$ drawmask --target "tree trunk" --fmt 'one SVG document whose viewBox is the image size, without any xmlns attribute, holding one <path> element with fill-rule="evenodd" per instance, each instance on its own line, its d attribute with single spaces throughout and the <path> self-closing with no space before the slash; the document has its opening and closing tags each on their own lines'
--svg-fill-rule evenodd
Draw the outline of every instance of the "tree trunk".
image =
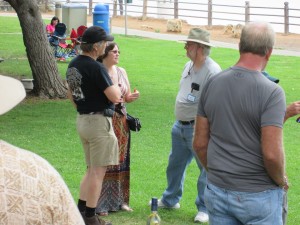
<svg viewBox="0 0 300 225">
<path fill-rule="evenodd" d="M 57 66 L 52 49 L 51 48 L 47 36 L 46 37 L 45 25 L 42 19 L 40 11 L 36 0 L 4 0 L 7 2 L 13 7 L 17 14 L 19 19 L 23 35 L 23 39 L 29 63 L 32 71 L 32 75 L 34 80 L 34 88 L 32 92 L 36 95 L 42 98 L 66 98 L 66 87 L 64 83 L 59 74 Z"/>
</svg>

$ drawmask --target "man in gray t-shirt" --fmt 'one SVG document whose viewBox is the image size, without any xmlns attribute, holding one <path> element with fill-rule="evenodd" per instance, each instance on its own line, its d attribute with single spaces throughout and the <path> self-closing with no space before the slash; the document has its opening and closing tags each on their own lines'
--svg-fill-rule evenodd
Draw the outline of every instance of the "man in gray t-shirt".
<svg viewBox="0 0 300 225">
<path fill-rule="evenodd" d="M 282 212 L 283 189 L 287 184 L 285 173 L 284 151 L 283 147 L 282 132 L 286 106 L 284 93 L 281 87 L 270 81 L 260 73 L 265 69 L 272 52 L 275 36 L 274 32 L 269 24 L 260 22 L 246 24 L 242 32 L 239 48 L 240 52 L 240 59 L 235 65 L 208 80 L 204 87 L 200 98 L 193 145 L 194 149 L 202 164 L 207 170 L 207 187 L 204 195 L 211 225 L 218 224 L 226 225 L 235 224 L 269 224 L 276 225 L 282 224 L 281 212 Z"/>
</svg>

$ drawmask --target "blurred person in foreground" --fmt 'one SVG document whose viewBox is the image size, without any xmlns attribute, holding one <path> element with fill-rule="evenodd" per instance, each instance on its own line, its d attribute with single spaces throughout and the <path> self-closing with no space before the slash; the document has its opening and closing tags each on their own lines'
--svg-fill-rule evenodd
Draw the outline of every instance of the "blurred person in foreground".
<svg viewBox="0 0 300 225">
<path fill-rule="evenodd" d="M 262 74 L 271 56 L 275 40 L 275 34 L 270 24 L 262 22 L 253 22 L 247 24 L 242 31 L 239 46 L 240 58 L 235 65 L 211 78 L 204 87 L 199 103 L 193 146 L 202 164 L 207 170 L 207 185 L 205 191 L 205 201 L 211 225 L 256 224 L 263 224 L 282 225 L 282 209 L 284 189 L 288 189 L 287 179 L 285 175 L 285 159 L 282 132 L 286 108 L 285 95 L 281 87 L 270 81 Z"/>
<path fill-rule="evenodd" d="M 96 61 L 99 56 L 103 54 L 108 41 L 113 41 L 113 37 L 109 35 L 99 26 L 90 26 L 83 34 L 81 45 L 82 54 L 74 58 L 69 64 L 66 76 L 69 89 L 69 97 L 78 112 L 77 119 L 77 131 L 81 140 L 85 155 L 87 170 L 80 184 L 80 194 L 78 202 L 78 207 L 87 225 L 97 225 L 112 224 L 99 218 L 96 214 L 96 208 L 98 199 L 101 192 L 103 179 L 105 175 L 107 166 L 116 165 L 119 163 L 118 149 L 118 143 L 112 125 L 112 114 L 110 109 L 114 104 L 122 102 L 120 88 L 116 85 L 114 85 L 105 68 L 102 64 Z"/>
<path fill-rule="evenodd" d="M 186 50 L 186 56 L 191 60 L 186 63 L 181 76 L 179 91 L 176 98 L 175 107 L 175 114 L 176 120 L 172 128 L 171 136 L 172 140 L 172 145 L 166 172 L 167 178 L 167 187 L 163 194 L 161 199 L 158 200 L 158 207 L 165 208 L 180 208 L 179 202 L 182 196 L 186 169 L 194 157 L 199 168 L 200 175 L 199 175 L 197 183 L 197 195 L 195 203 L 198 211 L 194 219 L 194 222 L 207 222 L 209 220 L 206 207 L 204 203 L 204 191 L 206 184 L 206 172 L 193 151 L 192 144 L 194 129 L 194 123 L 197 111 L 198 104 L 201 94 L 204 85 L 210 77 L 221 71 L 220 67 L 214 60 L 209 57 L 210 51 L 213 46 L 210 42 L 209 38 L 210 34 L 205 30 L 197 28 L 192 28 L 189 33 L 187 39 L 183 40 L 185 43 L 184 49 Z"/>
<path fill-rule="evenodd" d="M 114 42 L 109 42 L 103 55 L 98 58 L 98 61 L 102 62 L 108 71 L 108 73 L 114 84 L 118 85 L 121 91 L 124 101 L 125 102 L 115 105 L 115 112 L 112 120 L 113 124 L 113 128 L 118 140 L 119 152 L 119 164 L 107 168 L 102 187 L 102 191 L 98 203 L 96 211 L 100 216 L 107 216 L 109 211 L 115 212 L 120 210 L 129 211 L 133 209 L 129 207 L 130 185 L 130 130 L 127 123 L 126 117 L 127 113 L 125 103 L 129 103 L 139 99 L 140 93 L 135 89 L 133 93 L 131 92 L 130 83 L 125 69 L 121 67 L 118 67 L 120 53 L 119 46 Z"/>
<path fill-rule="evenodd" d="M 44 159 L 36 154 L 12 145 L 0 139 L 0 224 L 6 225 L 15 224 L 19 225 L 28 224 L 59 225 L 57 224 L 72 225 L 85 225 L 72 196 L 66 184 L 58 172 Z M 6 113 L 24 99 L 26 95 L 24 87 L 21 82 L 13 78 L 7 77 L 0 75 L 0 115 Z"/>
</svg>

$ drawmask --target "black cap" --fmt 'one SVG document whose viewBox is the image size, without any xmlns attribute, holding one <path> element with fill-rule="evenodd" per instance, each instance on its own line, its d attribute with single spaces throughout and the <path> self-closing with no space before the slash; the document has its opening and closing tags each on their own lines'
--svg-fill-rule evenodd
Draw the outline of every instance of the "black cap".
<svg viewBox="0 0 300 225">
<path fill-rule="evenodd" d="M 85 30 L 85 31 L 83 34 L 82 39 L 82 43 L 89 43 L 91 44 L 96 43 L 102 41 L 113 41 L 114 39 L 114 37 L 110 35 L 107 35 L 104 29 L 98 26 L 92 26 Z"/>
</svg>

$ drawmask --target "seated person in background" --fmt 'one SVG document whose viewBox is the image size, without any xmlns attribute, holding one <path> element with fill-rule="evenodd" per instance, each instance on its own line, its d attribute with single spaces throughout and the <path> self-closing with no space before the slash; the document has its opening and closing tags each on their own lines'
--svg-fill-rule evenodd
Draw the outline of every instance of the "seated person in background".
<svg viewBox="0 0 300 225">
<path fill-rule="evenodd" d="M 53 34 L 55 30 L 55 26 L 60 22 L 58 18 L 59 17 L 54 16 L 51 20 L 50 24 L 46 25 L 46 31 L 48 36 L 52 35 Z"/>
<path fill-rule="evenodd" d="M 46 160 L 31 152 L 24 150 L 0 140 L 0 224 L 33 224 L 54 225 L 58 224 L 69 225 L 84 225 L 84 222 L 70 193 L 65 183 L 59 174 Z M 7 112 L 24 99 L 26 94 L 22 83 L 18 80 L 0 75 L 0 115 Z"/>
</svg>

